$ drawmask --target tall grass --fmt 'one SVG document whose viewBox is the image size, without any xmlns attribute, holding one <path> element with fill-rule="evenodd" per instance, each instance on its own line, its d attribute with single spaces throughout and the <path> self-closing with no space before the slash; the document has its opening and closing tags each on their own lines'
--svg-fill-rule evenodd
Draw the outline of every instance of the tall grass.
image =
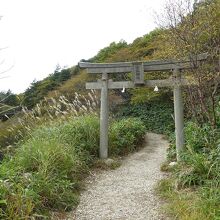
<svg viewBox="0 0 220 220">
<path fill-rule="evenodd" d="M 71 117 L 64 121 L 58 120 L 47 125 L 42 125 L 31 132 L 29 138 L 18 146 L 13 156 L 7 156 L 3 161 L 0 167 L 0 218 L 7 219 L 24 219 L 48 217 L 51 211 L 69 210 L 73 207 L 77 205 L 81 186 L 81 181 L 86 175 L 98 156 L 99 140 L 99 120 L 97 116 L 93 114 L 89 114 L 72 118 Z M 112 122 L 110 128 L 110 151 L 112 155 L 116 155 L 129 152 L 130 150 L 134 150 L 139 139 L 142 139 L 145 129 L 140 120 L 132 118 L 119 121 Z"/>
<path fill-rule="evenodd" d="M 75 93 L 75 100 L 69 101 L 66 97 L 61 96 L 56 100 L 52 98 L 46 99 L 40 103 L 31 111 L 23 107 L 23 112 L 18 117 L 8 120 L 7 123 L 0 126 L 0 130 L 4 131 L 4 135 L 0 135 L 0 142 L 2 146 L 10 144 L 16 145 L 16 147 L 9 146 L 6 148 L 2 148 L 5 155 L 0 167 L 0 219 L 36 219 L 49 218 L 51 211 L 64 211 L 69 210 L 77 205 L 79 200 L 79 193 L 82 184 L 81 182 L 95 162 L 98 157 L 99 139 L 99 120 L 97 114 L 97 107 L 100 105 L 96 95 L 93 91 L 85 96 Z M 115 156 L 125 154 L 136 149 L 145 132 L 145 127 L 139 119 L 131 118 L 111 122 L 109 132 L 110 139 L 109 142 L 110 153 Z M 12 147 L 13 153 L 10 152 Z"/>
<path fill-rule="evenodd" d="M 186 150 L 182 155 L 182 161 L 173 170 L 171 179 L 163 180 L 160 184 L 160 194 L 169 199 L 168 209 L 171 214 L 182 220 L 189 219 L 195 220 L 200 219 L 215 220 L 220 219 L 220 144 L 220 133 L 219 128 L 213 129 L 209 124 L 205 124 L 201 127 L 190 121 L 185 128 Z"/>
<path fill-rule="evenodd" d="M 73 100 L 69 100 L 63 95 L 56 99 L 52 98 L 46 98 L 38 104 L 32 110 L 28 110 L 28 109 L 24 107 L 21 112 L 14 117 L 5 122 L 0 122 L 0 146 L 3 150 L 8 150 L 3 147 L 16 144 L 20 141 L 25 139 L 27 137 L 28 139 L 33 130 L 37 127 L 44 124 L 52 123 L 57 120 L 64 121 L 71 117 L 73 118 L 78 116 L 96 112 L 99 105 L 99 102 L 96 94 L 93 90 L 86 95 L 86 96 L 76 93 Z"/>
</svg>

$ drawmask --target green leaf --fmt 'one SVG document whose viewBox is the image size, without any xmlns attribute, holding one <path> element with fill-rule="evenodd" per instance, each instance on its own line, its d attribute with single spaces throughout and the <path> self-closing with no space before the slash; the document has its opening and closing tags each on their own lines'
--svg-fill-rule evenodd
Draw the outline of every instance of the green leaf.
<svg viewBox="0 0 220 220">
<path fill-rule="evenodd" d="M 5 200 L 0 200 L 0 205 L 3 204 L 7 205 L 7 201 Z"/>
</svg>

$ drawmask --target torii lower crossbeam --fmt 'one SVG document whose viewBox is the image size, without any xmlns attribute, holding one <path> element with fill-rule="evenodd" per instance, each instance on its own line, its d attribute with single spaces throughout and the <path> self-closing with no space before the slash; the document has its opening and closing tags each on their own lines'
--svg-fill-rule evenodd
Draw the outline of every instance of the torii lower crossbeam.
<svg viewBox="0 0 220 220">
<path fill-rule="evenodd" d="M 86 89 L 101 89 L 101 97 L 100 120 L 100 147 L 99 152 L 100 158 L 105 159 L 108 157 L 108 114 L 109 110 L 108 101 L 108 89 L 118 89 L 135 88 L 136 86 L 133 81 L 129 81 L 113 82 L 112 80 L 108 80 L 108 75 L 103 73 L 102 79 L 97 82 L 92 82 L 86 83 Z M 159 80 L 149 80 L 145 81 L 145 87 L 174 87 L 174 102 L 176 131 L 177 151 L 179 155 L 184 143 L 183 134 L 183 108 L 181 92 L 181 86 L 189 84 L 188 80 L 179 78 L 173 78 L 175 79 Z"/>
<path fill-rule="evenodd" d="M 105 64 L 89 63 L 79 63 L 79 67 L 86 68 L 89 73 L 102 73 L 102 79 L 97 82 L 92 82 L 86 83 L 86 89 L 101 89 L 101 98 L 100 121 L 100 158 L 105 159 L 108 157 L 108 115 L 109 111 L 108 102 L 108 89 L 118 89 L 133 88 L 142 86 L 149 87 L 172 87 L 174 92 L 174 108 L 175 124 L 176 144 L 177 160 L 180 160 L 181 151 L 183 150 L 184 146 L 184 124 L 183 107 L 182 92 L 181 87 L 190 83 L 187 80 L 181 77 L 181 71 L 185 69 L 189 69 L 196 68 L 199 64 L 199 63 L 207 58 L 207 54 L 202 54 L 197 56 L 192 59 L 186 59 L 183 61 L 161 61 L 141 62 L 109 63 Z M 173 77 L 165 80 L 148 80 L 144 81 L 144 72 L 150 72 L 152 71 L 173 71 Z M 128 81 L 114 82 L 108 79 L 108 73 L 126 73 L 128 72 L 132 72 L 134 76 L 134 81 Z"/>
</svg>

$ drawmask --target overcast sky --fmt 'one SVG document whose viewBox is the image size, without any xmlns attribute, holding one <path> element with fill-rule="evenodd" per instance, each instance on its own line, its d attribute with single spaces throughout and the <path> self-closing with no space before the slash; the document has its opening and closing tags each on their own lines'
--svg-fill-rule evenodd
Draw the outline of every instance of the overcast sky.
<svg viewBox="0 0 220 220">
<path fill-rule="evenodd" d="M 30 84 L 34 79 L 38 80 L 42 79 L 54 71 L 57 64 L 70 67 L 77 64 L 80 59 L 87 59 L 93 57 L 101 49 L 107 46 L 114 41 L 118 42 L 122 39 L 130 43 L 136 38 L 142 36 L 155 28 L 155 11 L 159 12 L 162 8 L 165 0 L 0 0 L 0 15 L 2 18 L 0 21 L 0 48 L 8 48 L 0 50 L 0 72 L 12 67 L 10 71 L 0 75 L 0 90 L 5 90 L 10 89 L 16 93 L 23 92 Z"/>
</svg>

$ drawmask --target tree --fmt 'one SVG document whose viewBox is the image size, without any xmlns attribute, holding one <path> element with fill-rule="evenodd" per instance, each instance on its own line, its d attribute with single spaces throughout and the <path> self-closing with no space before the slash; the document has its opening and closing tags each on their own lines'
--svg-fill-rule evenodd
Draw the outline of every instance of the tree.
<svg viewBox="0 0 220 220">
<path fill-rule="evenodd" d="M 57 88 L 63 83 L 69 79 L 70 79 L 71 75 L 71 69 L 69 68 L 61 68 L 60 65 L 57 65 L 55 71 L 47 77 L 40 81 L 36 81 L 36 80 L 33 81 L 30 86 L 24 93 L 22 104 L 29 108 L 30 109 L 32 108 L 38 103 L 45 97 L 46 97 L 49 92 Z"/>
<path fill-rule="evenodd" d="M 17 95 L 11 92 L 11 90 L 8 90 L 6 93 L 6 97 L 4 101 L 5 104 L 12 106 L 18 106 L 20 103 L 19 99 Z"/>
<path fill-rule="evenodd" d="M 214 128 L 216 125 L 216 106 L 217 102 L 216 95 L 217 97 L 220 81 L 220 68 L 218 63 L 220 52 L 220 0 L 206 0 L 202 1 L 188 0 L 170 0 L 165 8 L 165 12 L 163 15 L 163 22 L 160 21 L 164 30 L 166 42 L 164 40 L 164 56 L 180 58 L 180 57 L 187 56 L 194 57 L 194 55 L 206 52 L 209 54 L 209 58 L 206 63 L 205 63 L 198 68 L 188 73 L 190 79 L 195 82 L 196 86 L 191 86 L 187 88 L 187 97 L 186 101 L 189 110 L 197 120 L 197 121 L 201 123 L 209 121 Z M 198 61 L 192 59 L 193 64 L 196 65 Z"/>
<path fill-rule="evenodd" d="M 4 118 L 5 116 L 5 114 L 10 111 L 17 109 L 18 106 L 16 105 L 19 105 L 19 101 L 18 97 L 9 90 L 5 94 L 4 92 L 0 92 L 0 118 L 2 118 L 2 114 Z M 8 68 L 0 70 L 0 80 L 8 76 L 4 75 L 11 69 L 13 68 L 13 65 Z M 4 64 L 5 60 L 4 59 L 0 61 L 0 66 L 2 66 Z M 2 48 L 0 48 L 0 52 L 1 51 L 8 48 L 6 47 Z M 3 16 L 0 16 L 0 21 L 2 17 Z"/>
<path fill-rule="evenodd" d="M 109 46 L 104 48 L 100 50 L 96 56 L 90 59 L 91 62 L 106 62 L 107 59 L 116 53 L 119 49 L 126 48 L 128 46 L 126 41 L 122 40 L 120 40 L 119 43 L 114 42 L 110 43 L 110 45 Z"/>
</svg>

